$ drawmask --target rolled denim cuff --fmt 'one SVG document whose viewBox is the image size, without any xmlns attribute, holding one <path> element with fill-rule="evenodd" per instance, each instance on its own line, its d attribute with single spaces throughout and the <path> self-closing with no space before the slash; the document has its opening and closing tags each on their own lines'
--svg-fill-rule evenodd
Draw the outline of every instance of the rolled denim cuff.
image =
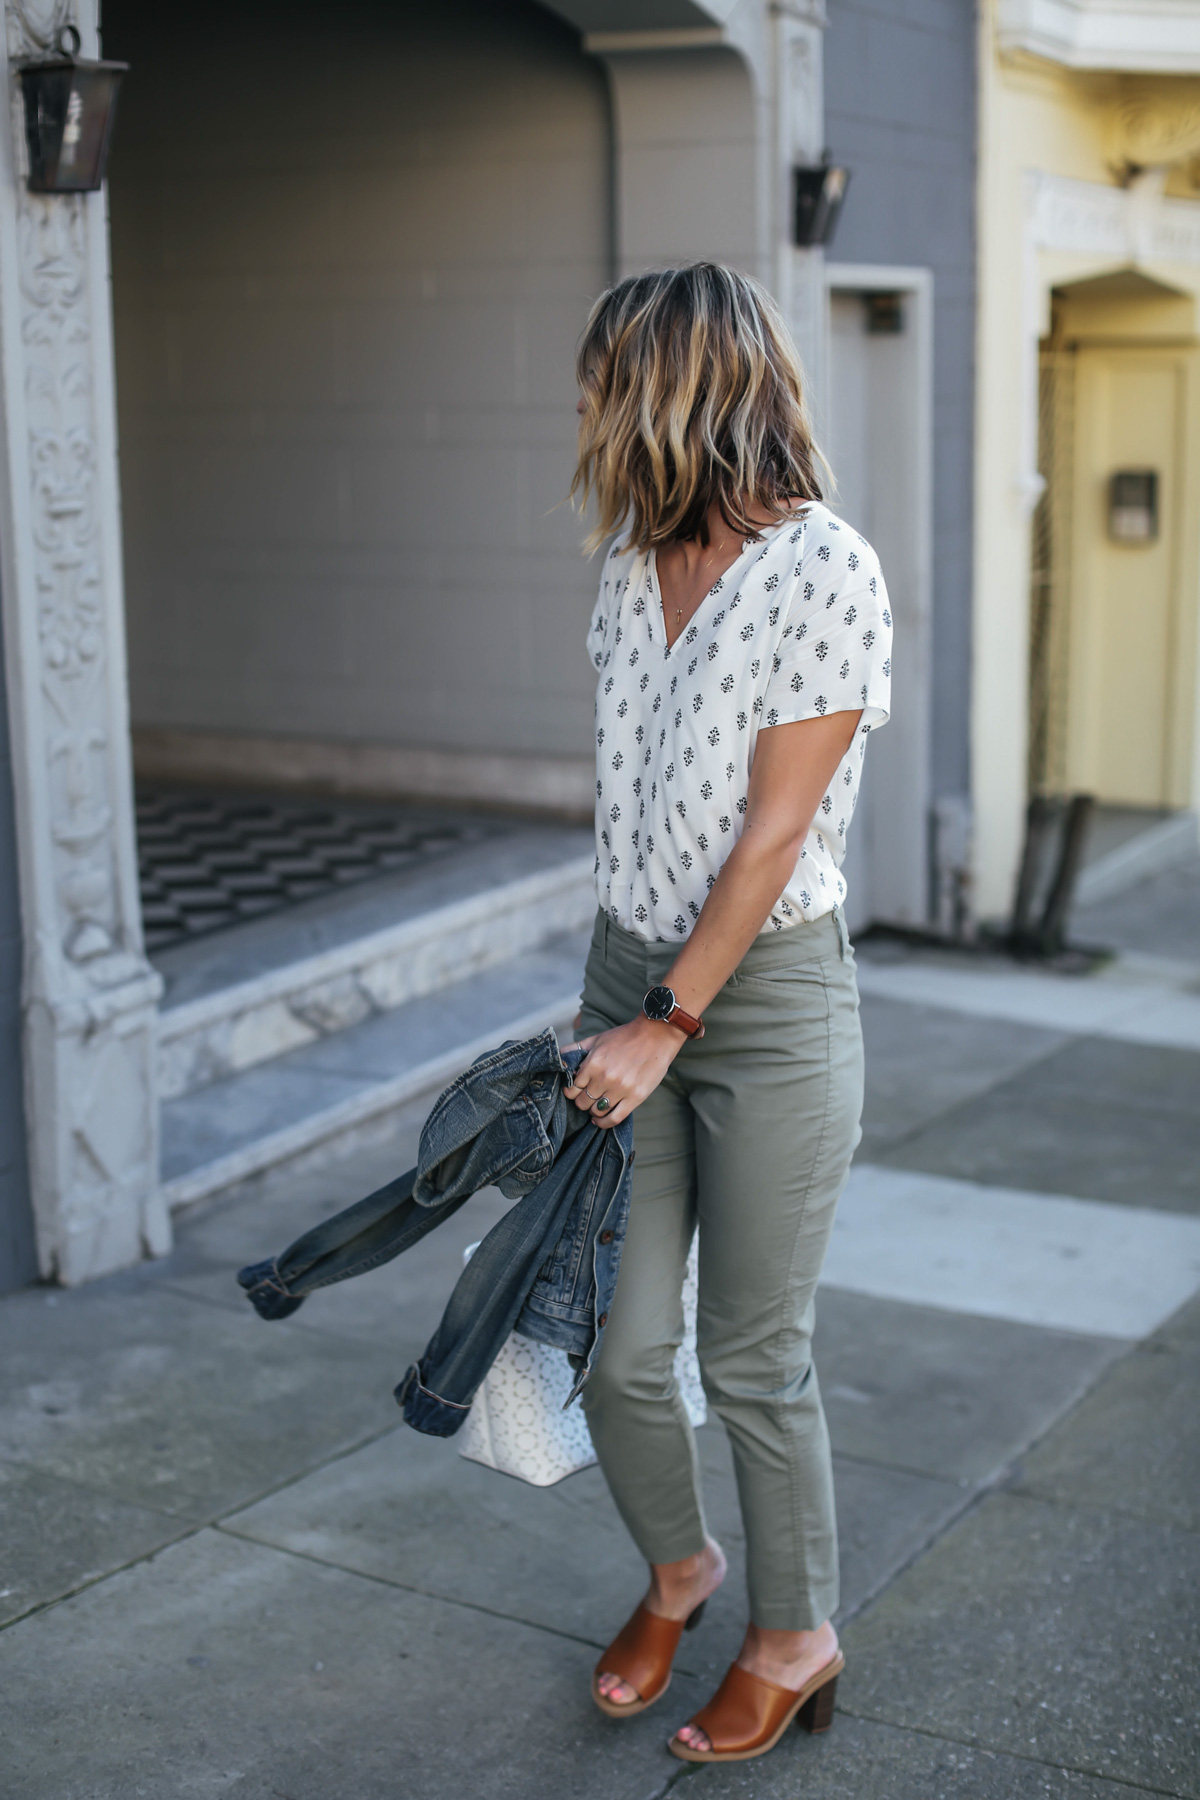
<svg viewBox="0 0 1200 1800">
<path fill-rule="evenodd" d="M 261 1318 L 275 1320 L 289 1317 L 303 1302 L 304 1296 L 292 1295 L 280 1276 L 275 1261 L 273 1259 L 241 1268 L 237 1275 L 237 1280 Z"/>
<path fill-rule="evenodd" d="M 421 1364 L 413 1364 L 394 1391 L 397 1403 L 401 1406 L 406 1423 L 425 1434 L 446 1437 L 456 1434 L 464 1423 L 470 1410 L 470 1404 L 460 1404 L 443 1399 L 425 1387 L 421 1380 Z"/>
</svg>

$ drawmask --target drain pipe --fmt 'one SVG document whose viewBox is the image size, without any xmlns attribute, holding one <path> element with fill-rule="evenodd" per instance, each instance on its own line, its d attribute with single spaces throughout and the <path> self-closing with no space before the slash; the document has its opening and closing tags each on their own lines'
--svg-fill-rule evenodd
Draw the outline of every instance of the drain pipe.
<svg viewBox="0 0 1200 1800">
<path fill-rule="evenodd" d="M 1025 843 L 1009 935 L 1009 948 L 1017 957 L 1046 959 L 1059 955 L 1065 948 L 1066 923 L 1081 865 L 1095 799 L 1089 794 L 1074 794 L 1064 801 L 1039 795 L 1032 796 L 1027 811 Z M 1035 905 L 1047 848 L 1057 826 L 1055 862 L 1040 917 L 1034 919 Z"/>
</svg>

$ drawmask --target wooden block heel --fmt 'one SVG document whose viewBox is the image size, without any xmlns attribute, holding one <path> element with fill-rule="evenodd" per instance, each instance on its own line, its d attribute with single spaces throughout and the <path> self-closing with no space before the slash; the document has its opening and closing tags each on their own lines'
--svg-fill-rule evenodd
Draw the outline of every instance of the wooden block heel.
<svg viewBox="0 0 1200 1800">
<path fill-rule="evenodd" d="M 836 1676 L 819 1688 L 801 1708 L 797 1715 L 797 1724 L 814 1736 L 829 1731 L 833 1721 L 838 1677 Z"/>
</svg>

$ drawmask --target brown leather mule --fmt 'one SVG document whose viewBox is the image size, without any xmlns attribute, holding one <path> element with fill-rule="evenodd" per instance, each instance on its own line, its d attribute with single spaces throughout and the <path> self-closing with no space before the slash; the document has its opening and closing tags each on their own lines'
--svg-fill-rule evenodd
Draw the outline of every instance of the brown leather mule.
<svg viewBox="0 0 1200 1800">
<path fill-rule="evenodd" d="M 772 1749 L 795 1718 L 811 1734 L 827 1731 L 832 1723 L 837 1679 L 845 1666 L 841 1651 L 799 1691 L 787 1689 L 753 1675 L 735 1663 L 730 1668 L 713 1698 L 688 1723 L 704 1731 L 712 1748 L 703 1752 L 672 1738 L 668 1747 L 676 1757 L 692 1762 L 705 1763 L 750 1760 Z"/>
<path fill-rule="evenodd" d="M 683 1631 L 693 1629 L 699 1624 L 707 1601 L 702 1601 L 684 1621 L 676 1621 L 651 1613 L 642 1602 L 597 1663 L 592 1680 L 592 1697 L 601 1711 L 613 1718 L 631 1717 L 643 1711 L 660 1699 L 670 1685 L 672 1664 Z M 601 1673 L 614 1674 L 636 1691 L 638 1699 L 624 1704 L 613 1702 L 601 1693 L 598 1684 Z"/>
</svg>

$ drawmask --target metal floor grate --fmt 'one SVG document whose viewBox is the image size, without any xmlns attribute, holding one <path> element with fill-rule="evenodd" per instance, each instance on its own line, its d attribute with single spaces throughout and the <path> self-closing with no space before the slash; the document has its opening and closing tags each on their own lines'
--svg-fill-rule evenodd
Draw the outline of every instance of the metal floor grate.
<svg viewBox="0 0 1200 1800">
<path fill-rule="evenodd" d="M 141 897 L 147 950 L 154 951 L 261 916 L 484 839 L 504 828 L 478 821 L 382 806 L 180 790 L 139 785 L 136 806 Z"/>
</svg>

